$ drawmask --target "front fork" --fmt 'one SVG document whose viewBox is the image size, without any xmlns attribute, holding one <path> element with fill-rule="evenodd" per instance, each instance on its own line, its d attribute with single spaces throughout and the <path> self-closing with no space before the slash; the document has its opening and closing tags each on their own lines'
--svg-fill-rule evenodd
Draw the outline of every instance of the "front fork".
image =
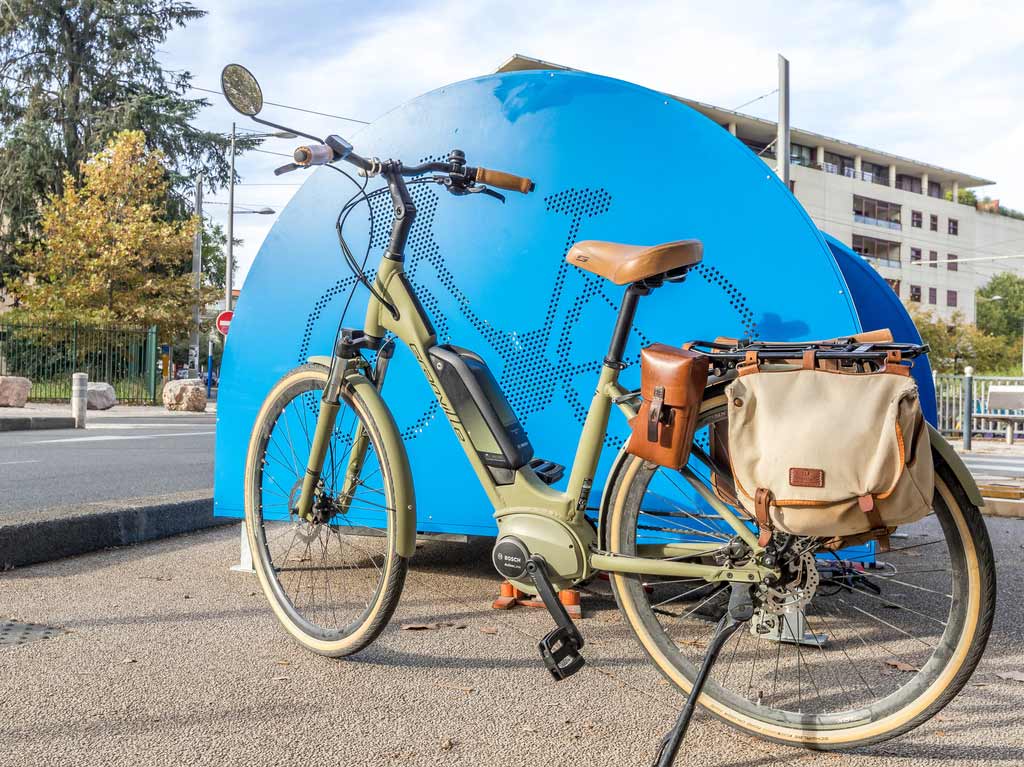
<svg viewBox="0 0 1024 767">
<path fill-rule="evenodd" d="M 355 364 L 366 365 L 362 357 L 341 357 L 336 354 L 332 358 L 331 369 L 323 395 L 298 502 L 294 511 L 301 520 L 314 521 L 313 505 L 321 479 L 323 466 L 340 407 L 341 388 L 346 372 Z M 336 513 L 346 513 L 359 481 L 370 439 L 358 418 L 355 423 L 351 449 L 345 467 L 343 484 L 335 501 Z M 394 340 L 390 340 L 378 350 L 376 365 L 372 376 L 378 391 L 382 388 L 387 369 L 395 348 Z"/>
</svg>

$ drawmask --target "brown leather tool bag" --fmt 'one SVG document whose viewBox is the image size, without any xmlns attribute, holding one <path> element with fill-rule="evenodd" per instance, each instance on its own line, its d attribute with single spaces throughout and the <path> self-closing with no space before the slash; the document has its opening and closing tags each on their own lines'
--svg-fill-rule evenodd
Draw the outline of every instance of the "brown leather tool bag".
<svg viewBox="0 0 1024 767">
<path fill-rule="evenodd" d="M 641 351 L 641 392 L 643 401 L 638 414 L 629 421 L 632 431 L 626 448 L 628 452 L 657 464 L 676 469 L 681 468 L 688 460 L 708 373 L 708 358 L 703 354 L 662 344 L 654 344 Z"/>
</svg>

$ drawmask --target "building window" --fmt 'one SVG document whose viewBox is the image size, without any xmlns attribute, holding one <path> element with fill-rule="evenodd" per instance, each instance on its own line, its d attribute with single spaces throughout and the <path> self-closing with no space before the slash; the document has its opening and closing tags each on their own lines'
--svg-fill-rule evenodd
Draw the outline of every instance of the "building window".
<svg viewBox="0 0 1024 767">
<path fill-rule="evenodd" d="M 852 177 L 854 170 L 854 165 L 853 158 L 826 151 L 825 154 L 825 162 L 823 170 L 830 173 Z"/>
<path fill-rule="evenodd" d="M 942 198 L 941 187 L 939 182 L 930 181 L 928 185 L 928 196 L 936 198 Z"/>
<path fill-rule="evenodd" d="M 862 163 L 862 176 L 863 180 L 885 186 L 889 186 L 889 170 L 888 166 L 875 164 L 865 160 Z"/>
<path fill-rule="evenodd" d="M 954 254 L 947 254 L 947 271 L 958 271 L 958 256 Z"/>
<path fill-rule="evenodd" d="M 915 228 L 922 228 L 923 222 L 923 214 L 919 211 L 912 211 L 912 220 L 911 225 Z"/>
<path fill-rule="evenodd" d="M 921 287 L 917 285 L 910 285 L 910 302 L 921 302 Z"/>
<path fill-rule="evenodd" d="M 794 143 L 791 143 L 790 150 L 790 156 L 791 164 L 806 166 L 813 166 L 815 161 L 815 152 L 814 148 Z"/>
<path fill-rule="evenodd" d="M 946 303 L 947 307 L 957 307 L 957 291 L 953 290 L 947 290 Z"/>
<path fill-rule="evenodd" d="M 938 256 L 937 251 L 930 251 L 929 258 L 929 264 L 930 268 L 937 268 L 938 264 L 937 262 Z"/>
<path fill-rule="evenodd" d="M 886 281 L 898 297 L 900 293 L 901 283 L 899 279 L 886 279 Z"/>
<path fill-rule="evenodd" d="M 953 235 L 958 235 L 958 219 L 948 218 L 948 234 Z"/>
<path fill-rule="evenodd" d="M 885 266 L 900 268 L 900 243 L 862 235 L 854 234 L 852 238 L 852 249 L 863 256 Z"/>
<path fill-rule="evenodd" d="M 928 303 L 932 305 L 937 304 L 937 289 L 931 286 L 928 290 Z"/>
<path fill-rule="evenodd" d="M 920 194 L 922 190 L 920 177 L 906 174 L 897 174 L 896 179 L 896 188 Z"/>
<path fill-rule="evenodd" d="M 853 200 L 853 212 L 855 221 L 889 228 L 901 231 L 901 205 L 895 203 L 854 195 Z"/>
<path fill-rule="evenodd" d="M 920 262 L 922 257 L 922 249 L 915 247 L 911 247 L 910 252 L 910 262 Z"/>
<path fill-rule="evenodd" d="M 938 230 L 938 215 L 932 214 L 930 216 L 930 230 L 937 232 Z"/>
</svg>

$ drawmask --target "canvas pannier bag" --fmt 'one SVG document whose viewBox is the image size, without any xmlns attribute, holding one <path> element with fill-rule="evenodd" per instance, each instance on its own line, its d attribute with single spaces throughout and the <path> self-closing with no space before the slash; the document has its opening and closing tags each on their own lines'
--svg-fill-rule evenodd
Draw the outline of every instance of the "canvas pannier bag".
<svg viewBox="0 0 1024 767">
<path fill-rule="evenodd" d="M 641 392 L 643 400 L 637 415 L 630 420 L 631 434 L 626 448 L 628 452 L 659 465 L 678 469 L 685 465 L 689 457 L 704 389 L 708 375 L 708 357 L 700 353 L 663 344 L 652 344 L 641 352 Z"/>
<path fill-rule="evenodd" d="M 808 349 L 798 365 L 760 366 L 755 352 L 749 353 L 735 380 L 726 389 L 728 400 L 728 447 L 735 494 L 744 509 L 758 520 L 764 546 L 774 530 L 797 535 L 830 538 L 875 537 L 885 549 L 892 528 L 924 518 L 931 509 L 934 486 L 934 471 L 929 434 L 919 403 L 917 387 L 897 352 L 890 352 L 884 368 L 874 372 L 854 372 L 842 367 L 819 368 L 813 349 Z"/>
</svg>

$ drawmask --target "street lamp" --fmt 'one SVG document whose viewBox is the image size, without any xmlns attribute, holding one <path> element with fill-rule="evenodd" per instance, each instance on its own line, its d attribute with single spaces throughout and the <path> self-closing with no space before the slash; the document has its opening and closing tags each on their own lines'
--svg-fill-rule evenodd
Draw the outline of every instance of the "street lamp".
<svg viewBox="0 0 1024 767">
<path fill-rule="evenodd" d="M 225 310 L 231 310 L 233 285 L 233 218 L 235 213 L 234 206 L 236 127 L 236 123 L 232 122 L 232 126 L 230 152 L 231 156 L 230 171 L 227 231 L 226 276 L 225 281 Z M 296 134 L 285 131 L 279 131 L 270 133 L 256 133 L 251 136 L 255 138 L 277 138 L 292 139 L 297 138 Z M 276 212 L 266 207 L 256 211 L 238 211 L 263 215 L 270 215 Z"/>
</svg>

